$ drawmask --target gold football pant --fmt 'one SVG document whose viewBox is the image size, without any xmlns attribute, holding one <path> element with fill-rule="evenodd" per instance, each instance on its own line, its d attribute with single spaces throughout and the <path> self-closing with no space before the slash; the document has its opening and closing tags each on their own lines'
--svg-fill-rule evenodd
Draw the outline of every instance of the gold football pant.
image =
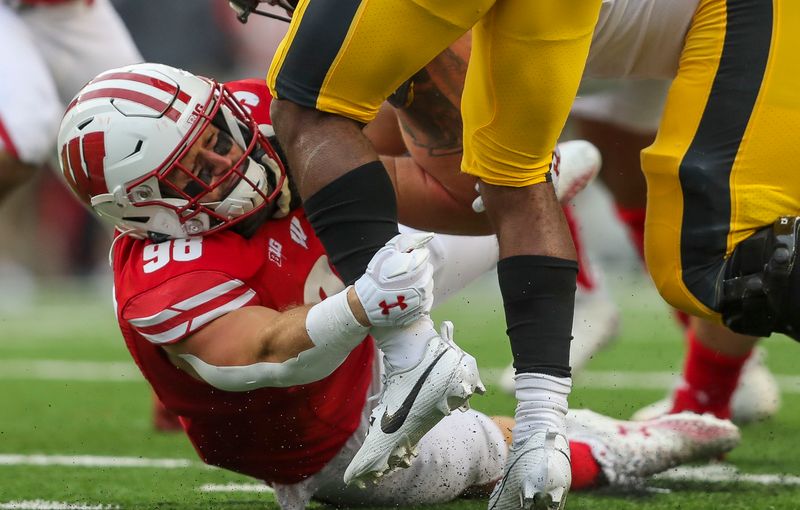
<svg viewBox="0 0 800 510">
<path fill-rule="evenodd" d="M 673 306 L 698 316 L 720 320 L 718 312 L 723 264 L 739 242 L 783 215 L 800 215 L 800 93 L 800 2 L 793 0 L 702 0 L 696 13 L 681 56 L 678 74 L 670 90 L 655 144 L 642 152 L 642 165 L 649 185 L 645 241 L 647 265 L 660 292 Z"/>
<path fill-rule="evenodd" d="M 275 97 L 365 123 L 373 119 L 385 97 L 472 27 L 473 45 L 462 104 L 464 127 L 464 153 L 462 169 L 492 184 L 514 186 L 534 184 L 546 180 L 552 152 L 576 92 L 599 11 L 601 0 L 304 0 L 295 12 L 287 35 L 279 47 L 268 74 L 268 84 Z"/>
</svg>

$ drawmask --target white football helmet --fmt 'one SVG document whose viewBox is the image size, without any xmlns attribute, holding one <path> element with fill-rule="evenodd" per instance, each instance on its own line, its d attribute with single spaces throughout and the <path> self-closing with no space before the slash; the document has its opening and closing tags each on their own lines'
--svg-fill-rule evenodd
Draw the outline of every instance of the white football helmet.
<svg viewBox="0 0 800 510">
<path fill-rule="evenodd" d="M 158 240 L 202 235 L 223 229 L 239 222 L 272 204 L 289 202 L 284 165 L 251 115 L 222 84 L 165 65 L 145 63 L 109 70 L 99 75 L 85 86 L 70 103 L 62 120 L 58 137 L 61 169 L 67 182 L 80 199 L 122 231 L 140 237 Z M 232 137 L 244 153 L 217 182 L 208 182 L 179 162 L 211 123 Z M 223 184 L 231 189 L 224 197 L 211 201 L 209 194 Z M 177 172 L 185 173 L 180 179 L 191 181 L 192 186 L 182 189 L 173 184 Z"/>
</svg>

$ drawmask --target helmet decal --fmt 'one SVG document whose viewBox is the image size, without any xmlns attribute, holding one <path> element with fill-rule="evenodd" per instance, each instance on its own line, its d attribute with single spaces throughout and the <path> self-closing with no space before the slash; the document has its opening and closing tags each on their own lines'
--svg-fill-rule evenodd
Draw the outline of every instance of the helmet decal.
<svg viewBox="0 0 800 510">
<path fill-rule="evenodd" d="M 80 197 L 87 202 L 92 196 L 108 192 L 104 175 L 103 160 L 105 156 L 104 131 L 89 133 L 80 137 L 73 138 L 63 146 L 61 153 L 62 166 L 64 170 L 64 175 L 67 182 L 77 195 L 86 195 Z"/>
</svg>

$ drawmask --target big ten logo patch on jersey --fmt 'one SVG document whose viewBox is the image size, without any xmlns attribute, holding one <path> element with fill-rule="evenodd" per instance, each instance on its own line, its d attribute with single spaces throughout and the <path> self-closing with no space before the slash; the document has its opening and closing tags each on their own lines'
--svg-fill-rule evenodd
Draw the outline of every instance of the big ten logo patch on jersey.
<svg viewBox="0 0 800 510">
<path fill-rule="evenodd" d="M 245 110 L 252 115 L 253 113 L 253 108 L 258 106 L 260 102 L 260 97 L 252 91 L 245 90 L 234 91 L 233 95 L 239 102 Z"/>
<path fill-rule="evenodd" d="M 307 243 L 308 237 L 303 228 L 300 221 L 297 217 L 292 217 L 290 224 L 290 235 L 292 240 L 304 248 L 308 250 L 308 245 Z"/>
<path fill-rule="evenodd" d="M 275 263 L 278 267 L 282 267 L 282 245 L 276 240 L 270 237 L 268 244 L 268 257 L 271 262 Z"/>
</svg>

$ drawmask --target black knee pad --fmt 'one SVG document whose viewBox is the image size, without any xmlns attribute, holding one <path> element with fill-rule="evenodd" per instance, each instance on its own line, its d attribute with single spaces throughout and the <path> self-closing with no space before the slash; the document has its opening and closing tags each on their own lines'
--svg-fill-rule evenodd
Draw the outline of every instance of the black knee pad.
<svg viewBox="0 0 800 510">
<path fill-rule="evenodd" d="M 800 217 L 781 217 L 772 225 L 759 230 L 735 248 L 732 255 L 726 262 L 719 309 L 725 325 L 735 332 L 756 336 L 768 336 L 774 332 L 784 333 L 800 341 L 800 264 L 796 264 L 798 236 Z"/>
</svg>

